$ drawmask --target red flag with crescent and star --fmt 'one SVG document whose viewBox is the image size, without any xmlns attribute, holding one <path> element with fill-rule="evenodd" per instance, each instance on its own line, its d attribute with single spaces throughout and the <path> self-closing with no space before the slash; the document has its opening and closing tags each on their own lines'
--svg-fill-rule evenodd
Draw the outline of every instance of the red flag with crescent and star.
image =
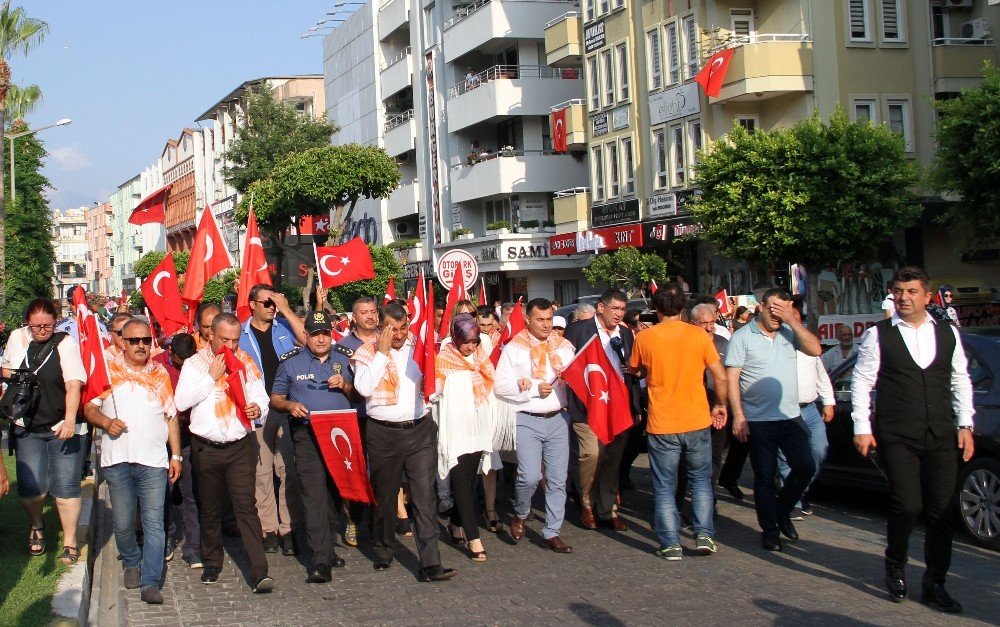
<svg viewBox="0 0 1000 627">
<path fill-rule="evenodd" d="M 450 326 L 453 312 L 456 306 L 460 301 L 469 300 L 469 296 L 467 291 L 462 272 L 456 272 L 447 296 L 444 312 L 438 331 L 439 337 L 443 338 L 450 334 Z"/>
<path fill-rule="evenodd" d="M 701 85 L 708 97 L 718 97 L 722 87 L 724 79 L 728 66 L 735 51 L 733 48 L 728 48 L 715 53 L 709 57 L 701 71 L 695 77 L 695 81 Z"/>
<path fill-rule="evenodd" d="M 331 288 L 355 281 L 376 278 L 374 264 L 368 246 L 362 238 L 356 237 L 346 243 L 338 246 L 314 246 L 320 284 L 324 288 Z"/>
<path fill-rule="evenodd" d="M 186 325 L 186 321 L 178 285 L 178 279 L 173 258 L 173 253 L 169 253 L 141 284 L 140 288 L 147 306 L 160 325 L 165 335 L 170 336 Z"/>
<path fill-rule="evenodd" d="M 481 277 L 480 289 L 479 293 L 478 302 L 479 306 L 488 305 L 487 298 L 487 292 L 485 284 L 485 278 Z"/>
<path fill-rule="evenodd" d="M 251 310 L 249 304 L 249 294 L 252 287 L 259 284 L 273 285 L 271 276 L 255 216 L 251 206 L 248 217 L 245 249 L 243 256 L 237 293 L 236 308 L 236 315 L 241 322 L 245 322 L 251 315 Z"/>
<path fill-rule="evenodd" d="M 196 309 L 201 299 L 208 280 L 234 264 L 222 237 L 210 206 L 206 206 L 203 212 L 190 254 L 190 259 L 185 274 L 185 281 L 182 299 L 189 304 L 192 311 Z"/>
<path fill-rule="evenodd" d="M 588 424 L 602 443 L 608 445 L 618 435 L 635 424 L 631 415 L 629 393 L 622 377 L 608 358 L 602 344 L 596 334 L 583 346 L 562 373 L 562 377 L 587 409 Z"/>
<path fill-rule="evenodd" d="M 719 313 L 724 315 L 730 313 L 730 303 L 727 291 L 723 289 L 714 294 L 714 296 L 717 302 Z"/>
<path fill-rule="evenodd" d="M 221 346 L 217 353 L 223 355 L 225 361 L 227 388 L 226 393 L 235 406 L 238 419 L 248 431 L 252 432 L 254 428 L 246 413 L 247 402 L 245 393 L 246 367 L 229 347 Z"/>
<path fill-rule="evenodd" d="M 567 108 L 563 108 L 550 113 L 550 120 L 552 133 L 553 151 L 561 153 L 565 153 L 568 148 L 567 119 Z"/>
<path fill-rule="evenodd" d="M 107 368 L 107 362 L 104 352 L 104 346 L 98 326 L 96 317 L 90 309 L 85 288 L 81 285 L 73 292 L 73 305 L 76 313 L 77 327 L 79 334 L 79 346 L 82 360 L 87 373 L 87 379 L 82 391 L 81 406 L 100 395 L 110 387 L 110 378 Z"/>
<path fill-rule="evenodd" d="M 391 301 L 396 299 L 396 293 L 394 281 L 394 276 L 390 275 L 389 279 L 383 299 L 383 305 L 387 304 Z"/>
<path fill-rule="evenodd" d="M 499 361 L 503 347 L 515 336 L 526 327 L 526 320 L 521 297 L 519 298 L 509 316 L 507 323 L 501 331 L 501 334 L 493 351 L 490 358 L 495 368 Z"/>
<path fill-rule="evenodd" d="M 140 202 L 131 213 L 128 222 L 132 224 L 139 225 L 157 223 L 161 224 L 165 222 L 165 207 L 166 201 L 171 185 L 167 185 L 153 192 Z"/>
<path fill-rule="evenodd" d="M 309 423 L 318 444 L 328 471 L 344 500 L 369 504 L 373 504 L 375 501 L 369 478 L 355 410 L 310 411 Z"/>
</svg>

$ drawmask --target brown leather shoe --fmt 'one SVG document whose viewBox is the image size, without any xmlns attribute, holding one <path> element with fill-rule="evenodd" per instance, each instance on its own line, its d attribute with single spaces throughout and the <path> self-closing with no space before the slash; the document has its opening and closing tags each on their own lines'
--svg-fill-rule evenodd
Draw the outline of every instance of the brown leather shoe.
<svg viewBox="0 0 1000 627">
<path fill-rule="evenodd" d="M 581 524 L 587 529 L 592 530 L 597 529 L 597 521 L 594 513 L 592 509 L 588 507 L 582 507 L 581 514 Z"/>
<path fill-rule="evenodd" d="M 510 532 L 511 537 L 516 541 L 521 540 L 525 534 L 525 520 L 515 515 L 511 517 Z"/>
<path fill-rule="evenodd" d="M 555 536 L 555 537 L 544 540 L 545 545 L 551 550 L 558 553 L 568 554 L 572 552 L 572 547 L 561 540 L 560 536 Z"/>
<path fill-rule="evenodd" d="M 609 519 L 598 518 L 597 523 L 601 528 L 609 529 L 620 532 L 624 532 L 628 530 L 627 526 L 618 516 L 613 516 Z"/>
</svg>

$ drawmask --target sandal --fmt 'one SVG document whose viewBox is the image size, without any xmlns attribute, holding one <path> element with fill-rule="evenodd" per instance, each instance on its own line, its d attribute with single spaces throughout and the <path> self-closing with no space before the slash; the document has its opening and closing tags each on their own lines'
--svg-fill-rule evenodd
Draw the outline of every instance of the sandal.
<svg viewBox="0 0 1000 627">
<path fill-rule="evenodd" d="M 503 529 L 502 524 L 495 510 L 487 510 L 486 515 L 488 526 L 489 531 L 493 533 L 500 533 Z M 492 514 L 492 517 L 489 515 Z"/>
<path fill-rule="evenodd" d="M 487 554 L 485 550 L 477 552 L 470 550 L 470 559 L 475 562 L 483 562 L 487 561 Z"/>
<path fill-rule="evenodd" d="M 464 535 L 464 531 L 459 527 L 460 536 L 455 534 L 455 527 L 449 523 L 449 531 L 452 543 L 458 547 L 466 547 L 467 541 Z"/>
<path fill-rule="evenodd" d="M 41 528 L 29 527 L 28 549 L 31 556 L 39 556 L 44 553 L 45 549 L 44 522 Z"/>
<path fill-rule="evenodd" d="M 398 518 L 396 525 L 396 533 L 408 537 L 412 537 L 413 535 L 410 518 Z"/>
<path fill-rule="evenodd" d="M 77 564 L 79 557 L 79 552 L 76 547 L 64 546 L 63 551 L 59 559 L 65 565 L 69 566 Z"/>
</svg>

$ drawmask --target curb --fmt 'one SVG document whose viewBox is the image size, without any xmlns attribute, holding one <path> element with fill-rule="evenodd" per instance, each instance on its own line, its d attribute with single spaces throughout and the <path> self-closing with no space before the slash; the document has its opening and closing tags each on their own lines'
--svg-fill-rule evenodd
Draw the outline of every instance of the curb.
<svg viewBox="0 0 1000 627">
<path fill-rule="evenodd" d="M 96 522 L 96 509 L 97 494 L 94 477 L 88 477 L 82 484 L 83 497 L 80 520 L 77 530 L 77 542 L 80 560 L 59 578 L 52 600 L 53 620 L 48 624 L 64 626 L 86 625 L 89 608 L 91 578 L 93 530 Z"/>
<path fill-rule="evenodd" d="M 95 512 L 96 523 L 94 538 L 94 561 L 92 575 L 92 587 L 89 607 L 88 624 L 103 627 L 115 627 L 126 624 L 126 601 L 121 592 L 121 576 L 122 570 L 116 556 L 116 552 L 113 542 L 113 521 L 111 515 L 110 499 L 106 482 L 101 482 Z"/>
</svg>

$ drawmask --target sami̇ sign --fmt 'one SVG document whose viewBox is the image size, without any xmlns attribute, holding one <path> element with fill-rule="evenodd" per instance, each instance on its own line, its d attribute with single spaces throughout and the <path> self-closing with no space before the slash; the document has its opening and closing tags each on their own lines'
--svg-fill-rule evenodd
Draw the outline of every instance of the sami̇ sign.
<svg viewBox="0 0 1000 627">
<path fill-rule="evenodd" d="M 462 249 L 454 249 L 446 252 L 439 258 L 436 270 L 438 280 L 445 288 L 450 290 L 456 278 L 463 279 L 467 290 L 472 289 L 478 277 L 478 264 L 474 256 Z"/>
<path fill-rule="evenodd" d="M 641 224 L 632 224 L 622 226 L 591 230 L 583 232 L 558 235 L 549 238 L 549 248 L 552 255 L 569 255 L 587 252 L 603 252 L 612 251 L 625 246 L 642 247 L 643 235 Z"/>
</svg>

